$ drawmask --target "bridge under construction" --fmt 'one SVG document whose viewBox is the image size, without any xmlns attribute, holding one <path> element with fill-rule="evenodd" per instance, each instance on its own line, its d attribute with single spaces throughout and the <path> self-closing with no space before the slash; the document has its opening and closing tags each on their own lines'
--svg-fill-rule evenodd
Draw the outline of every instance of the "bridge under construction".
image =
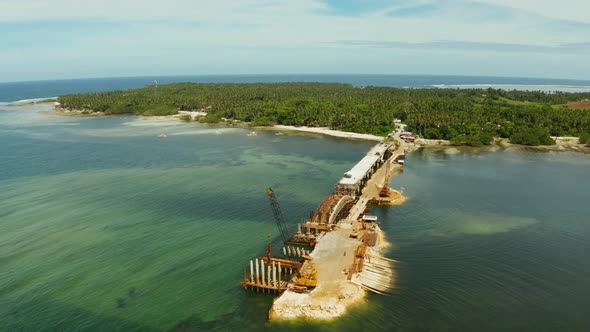
<svg viewBox="0 0 590 332">
<path fill-rule="evenodd" d="M 391 140 L 382 142 L 373 147 L 351 170 L 345 173 L 336 185 L 333 193 L 325 198 L 307 221 L 297 224 L 297 233 L 290 235 L 276 195 L 269 187 L 267 192 L 284 245 L 276 258 L 272 255 L 272 245 L 268 245 L 265 256 L 261 256 L 251 260 L 244 268 L 244 279 L 241 283 L 245 290 L 278 294 L 269 313 L 269 318 L 278 317 L 299 317 L 296 309 L 289 306 L 302 306 L 302 298 L 312 302 L 315 293 L 329 294 L 334 287 L 333 297 L 341 297 L 334 285 L 351 284 L 365 290 L 377 293 L 387 293 L 393 288 L 393 261 L 379 255 L 381 231 L 375 218 L 362 218 L 363 214 L 371 204 L 386 204 L 400 197 L 400 193 L 387 188 L 391 176 L 395 170 L 401 168 L 406 149 L 405 143 Z M 291 305 L 292 300 L 298 296 L 304 296 L 297 299 L 297 305 Z"/>
</svg>

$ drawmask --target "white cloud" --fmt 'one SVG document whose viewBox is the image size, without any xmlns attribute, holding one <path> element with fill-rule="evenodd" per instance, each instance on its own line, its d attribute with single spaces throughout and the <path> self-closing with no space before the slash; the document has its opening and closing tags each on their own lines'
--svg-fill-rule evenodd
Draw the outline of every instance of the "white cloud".
<svg viewBox="0 0 590 332">
<path fill-rule="evenodd" d="M 123 20 L 163 20 L 216 21 L 247 21 L 251 18 L 262 18 L 264 14 L 272 13 L 276 15 L 297 14 L 298 12 L 321 8 L 324 6 L 313 0 L 299 0 L 295 1 L 283 0 L 218 0 L 214 1 L 204 0 L 112 0 L 90 1 L 64 0 L 0 0 L 2 8 L 0 12 L 0 22 L 11 22 L 18 21 L 63 19 L 80 20 L 90 19 Z"/>
<path fill-rule="evenodd" d="M 14 22 L 21 21 L 63 19 L 83 20 L 89 19 L 138 20 L 162 20 L 219 21 L 261 21 L 279 16 L 288 17 L 315 15 L 328 6 L 321 0 L 212 0 L 113 0 L 91 1 L 67 0 L 0 0 L 0 22 Z M 564 0 L 559 2 L 551 0 L 416 0 L 409 2 L 392 1 L 392 4 L 374 12 L 368 16 L 381 16 L 393 10 L 425 5 L 450 6 L 465 5 L 465 10 L 469 11 L 469 3 L 481 3 L 530 13 L 551 19 L 568 20 L 583 22 L 590 22 L 590 0 Z"/>
<path fill-rule="evenodd" d="M 179 46 L 197 44 L 205 46 L 284 46 L 317 45 L 336 40 L 364 40 L 414 42 L 427 42 L 439 40 L 452 40 L 468 42 L 530 44 L 550 46 L 563 43 L 580 43 L 590 41 L 587 29 L 569 30 L 561 32 L 544 27 L 547 19 L 564 19 L 569 17 L 590 20 L 590 0 L 566 0 L 559 3 L 529 0 L 473 0 L 479 3 L 510 8 L 519 13 L 533 13 L 529 16 L 520 14 L 509 20 L 493 22 L 462 21 L 442 11 L 443 16 L 402 18 L 385 15 L 393 8 L 406 8 L 408 3 L 400 2 L 366 16 L 347 17 L 323 14 L 322 8 L 327 6 L 320 0 L 219 0 L 215 1 L 191 0 L 104 0 L 100 1 L 44 0 L 0 0 L 2 7 L 0 14 L 0 22 L 48 21 L 53 20 L 78 22 L 91 21 L 115 21 L 135 25 L 134 29 L 146 39 Z M 430 4 L 452 8 L 454 13 L 464 12 L 465 16 L 474 16 L 473 9 L 484 10 L 469 4 L 467 0 L 419 0 L 411 5 Z M 104 33 L 110 38 L 118 38 L 110 34 Z M 179 26 L 179 22 L 191 22 Z"/>
<path fill-rule="evenodd" d="M 365 64 L 386 65 L 395 53 L 397 61 L 413 62 L 400 56 L 407 54 L 431 63 L 427 67 L 415 63 L 413 68 L 452 73 L 450 69 L 433 67 L 441 57 L 446 58 L 451 52 L 468 60 L 475 53 L 464 49 L 471 46 L 485 57 L 472 60 L 479 66 L 485 60 L 495 63 L 501 58 L 484 55 L 495 45 L 502 46 L 496 51 L 517 54 L 518 45 L 526 45 L 538 61 L 558 61 L 555 56 L 543 54 L 555 50 L 577 59 L 581 53 L 588 55 L 588 48 L 559 46 L 568 44 L 587 45 L 590 41 L 590 25 L 572 25 L 563 29 L 555 28 L 564 20 L 589 21 L 590 0 L 564 0 L 558 3 L 541 0 L 419 0 L 411 4 L 435 5 L 443 9 L 434 15 L 388 16 L 392 9 L 408 8 L 407 2 L 395 2 L 392 6 L 358 16 L 338 16 L 326 10 L 326 4 L 319 0 L 142 0 L 104 0 L 100 1 L 44 0 L 0 0 L 0 44 L 6 44 L 3 38 L 3 27 L 13 25 L 25 27 L 29 34 L 23 35 L 24 42 L 0 50 L 0 72 L 17 74 L 19 68 L 49 64 L 52 68 L 36 68 L 43 73 L 60 72 L 72 64 L 79 64 L 76 69 L 81 76 L 101 76 L 105 73 L 118 73 L 124 68 L 128 68 L 122 75 L 142 74 L 148 68 L 158 68 L 163 73 L 261 72 L 261 68 L 271 68 L 265 72 L 310 72 L 327 70 L 345 72 L 376 72 Z M 60 22 L 60 30 L 55 33 L 56 43 L 51 46 L 37 41 L 52 27 L 43 25 L 53 21 Z M 487 6 L 510 14 L 500 20 L 480 20 L 474 11 L 483 12 Z M 397 45 L 397 48 L 376 51 L 374 46 L 360 49 L 359 44 L 333 43 L 346 40 L 369 41 L 374 45 Z M 445 47 L 423 48 L 415 45 L 428 45 L 438 41 L 450 41 Z M 568 74 L 575 63 L 555 63 L 556 68 L 566 67 Z M 89 22 L 97 26 L 89 31 L 77 28 Z M 508 57 L 501 60 L 515 63 L 522 60 Z M 390 66 L 389 72 L 400 72 L 400 67 Z"/>
<path fill-rule="evenodd" d="M 565 0 L 560 1 L 550 0 L 474 0 L 476 1 L 493 5 L 502 6 L 536 14 L 551 19 L 566 20 L 570 20 L 582 22 L 590 22 L 590 1 L 586 0 Z"/>
</svg>

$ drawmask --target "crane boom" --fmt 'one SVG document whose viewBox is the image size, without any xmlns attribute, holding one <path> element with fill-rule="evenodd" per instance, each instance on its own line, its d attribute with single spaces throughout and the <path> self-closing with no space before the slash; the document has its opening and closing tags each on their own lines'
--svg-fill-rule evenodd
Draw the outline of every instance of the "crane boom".
<svg viewBox="0 0 590 332">
<path fill-rule="evenodd" d="M 269 196 L 270 202 L 273 212 L 275 220 L 281 236 L 285 243 L 289 238 L 289 234 L 284 215 L 281 209 L 276 196 L 271 188 L 267 188 L 267 193 Z"/>
</svg>

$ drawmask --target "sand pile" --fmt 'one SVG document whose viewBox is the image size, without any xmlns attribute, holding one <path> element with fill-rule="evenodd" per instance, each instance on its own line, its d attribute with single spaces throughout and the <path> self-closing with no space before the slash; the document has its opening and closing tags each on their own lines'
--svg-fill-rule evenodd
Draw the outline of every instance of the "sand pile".
<svg viewBox="0 0 590 332">
<path fill-rule="evenodd" d="M 303 294 L 287 291 L 275 301 L 271 309 L 270 316 L 273 319 L 287 319 L 298 318 L 321 319 L 333 319 L 342 315 L 350 305 L 363 299 L 366 293 L 358 286 L 348 281 L 336 281 L 327 283 L 318 287 L 309 293 Z"/>
</svg>

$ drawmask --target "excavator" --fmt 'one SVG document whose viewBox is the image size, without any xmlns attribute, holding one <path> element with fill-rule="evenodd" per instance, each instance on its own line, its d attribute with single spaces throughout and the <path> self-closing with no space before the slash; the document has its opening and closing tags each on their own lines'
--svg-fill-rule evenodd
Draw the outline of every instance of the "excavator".
<svg viewBox="0 0 590 332">
<path fill-rule="evenodd" d="M 310 287 L 314 287 L 316 286 L 318 281 L 317 276 L 317 271 L 312 266 L 308 266 L 306 269 L 302 269 L 299 274 L 299 275 L 295 280 L 295 285 L 299 286 Z"/>
</svg>

